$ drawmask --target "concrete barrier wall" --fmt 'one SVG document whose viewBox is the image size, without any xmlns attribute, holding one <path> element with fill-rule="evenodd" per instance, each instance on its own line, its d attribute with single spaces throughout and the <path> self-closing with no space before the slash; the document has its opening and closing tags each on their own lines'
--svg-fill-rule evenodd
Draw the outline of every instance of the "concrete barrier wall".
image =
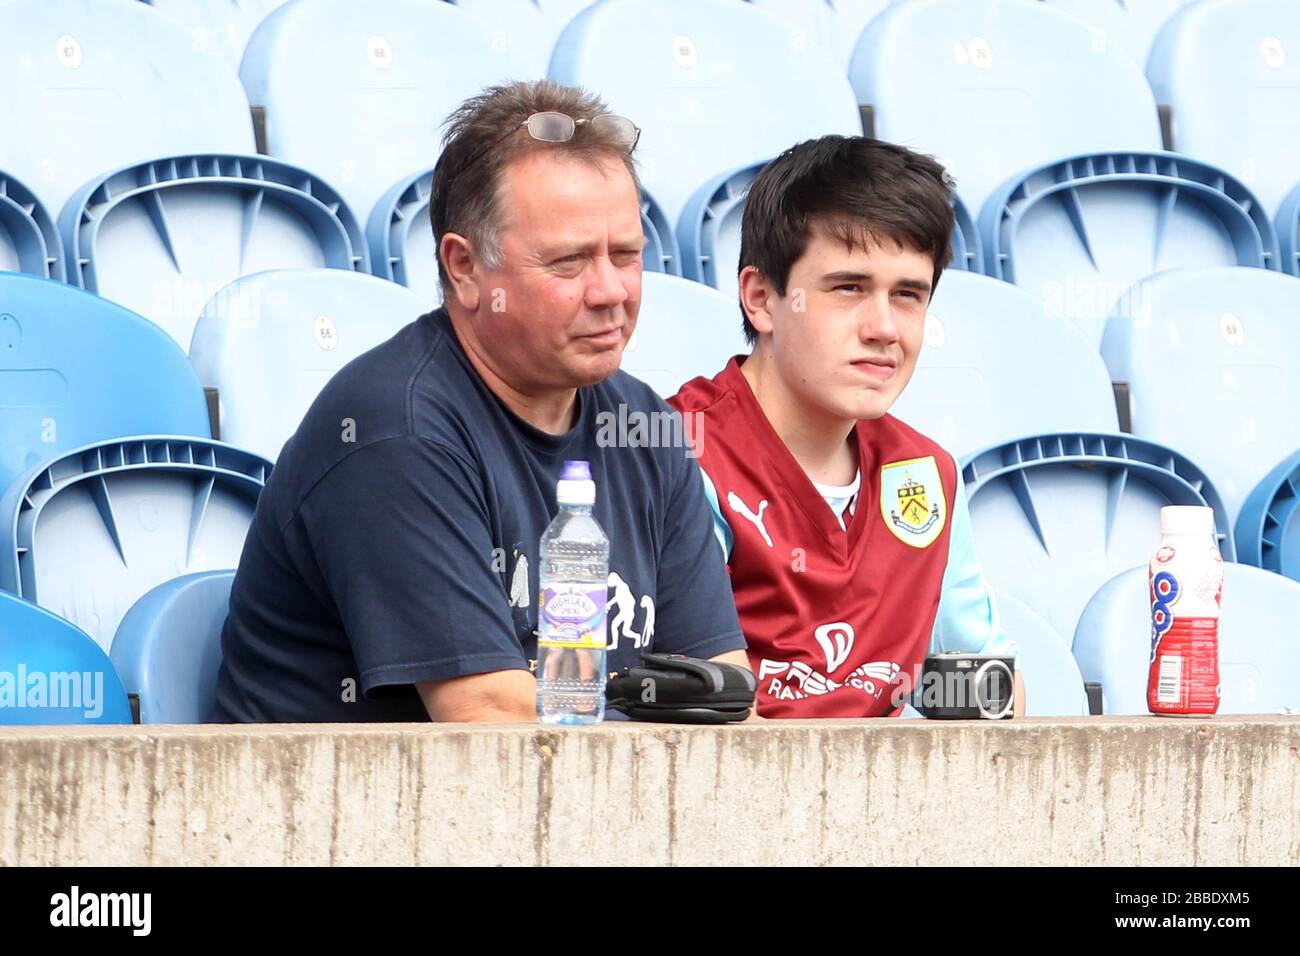
<svg viewBox="0 0 1300 956">
<path fill-rule="evenodd" d="M 766 722 L 721 728 L 619 723 L 588 729 L 440 725 L 76 728 L 0 729 L 0 863 L 7 865 L 108 864 L 896 864 L 1300 864 L 1300 719 L 1283 717 L 1207 719 L 1101 718 L 945 723 L 914 720 Z"/>
</svg>

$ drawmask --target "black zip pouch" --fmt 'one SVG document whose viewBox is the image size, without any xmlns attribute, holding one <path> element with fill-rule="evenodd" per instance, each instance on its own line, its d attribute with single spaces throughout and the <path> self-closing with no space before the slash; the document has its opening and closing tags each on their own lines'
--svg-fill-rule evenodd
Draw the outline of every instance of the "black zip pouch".
<svg viewBox="0 0 1300 956">
<path fill-rule="evenodd" d="M 748 669 L 730 664 L 691 658 L 682 655 L 642 653 L 642 664 L 626 668 L 608 681 L 606 688 L 607 707 L 625 713 L 631 720 L 672 723 L 713 724 L 742 721 L 748 717 L 755 701 L 756 685 L 754 675 Z"/>
</svg>

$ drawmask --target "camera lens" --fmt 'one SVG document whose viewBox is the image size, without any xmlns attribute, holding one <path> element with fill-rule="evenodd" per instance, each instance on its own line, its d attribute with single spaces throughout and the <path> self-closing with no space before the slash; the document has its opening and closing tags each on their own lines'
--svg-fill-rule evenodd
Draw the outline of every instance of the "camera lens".
<svg viewBox="0 0 1300 956">
<path fill-rule="evenodd" d="M 1000 719 L 1010 713 L 1013 705 L 1014 679 L 1011 671 L 1003 661 L 993 660 L 984 664 L 975 675 L 974 680 L 977 705 L 983 717 L 989 719 Z"/>
</svg>

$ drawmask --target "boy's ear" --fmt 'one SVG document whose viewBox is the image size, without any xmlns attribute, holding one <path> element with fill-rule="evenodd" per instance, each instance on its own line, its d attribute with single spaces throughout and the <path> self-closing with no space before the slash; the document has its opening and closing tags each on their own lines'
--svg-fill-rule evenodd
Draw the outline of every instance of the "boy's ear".
<svg viewBox="0 0 1300 956">
<path fill-rule="evenodd" d="M 772 307 L 778 297 L 771 282 L 753 266 L 745 266 L 739 275 L 739 296 L 741 304 L 751 324 L 759 335 L 769 335 L 773 332 Z"/>
</svg>

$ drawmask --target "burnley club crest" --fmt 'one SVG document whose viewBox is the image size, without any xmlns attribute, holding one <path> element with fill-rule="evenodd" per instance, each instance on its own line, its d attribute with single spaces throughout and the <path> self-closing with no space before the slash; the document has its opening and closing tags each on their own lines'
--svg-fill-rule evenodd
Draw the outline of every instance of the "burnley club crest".
<svg viewBox="0 0 1300 956">
<path fill-rule="evenodd" d="M 898 539 L 911 546 L 919 548 L 928 547 L 940 534 L 946 522 L 947 506 L 935 458 L 929 457 L 890 463 L 881 468 L 881 511 L 887 527 Z"/>
</svg>

